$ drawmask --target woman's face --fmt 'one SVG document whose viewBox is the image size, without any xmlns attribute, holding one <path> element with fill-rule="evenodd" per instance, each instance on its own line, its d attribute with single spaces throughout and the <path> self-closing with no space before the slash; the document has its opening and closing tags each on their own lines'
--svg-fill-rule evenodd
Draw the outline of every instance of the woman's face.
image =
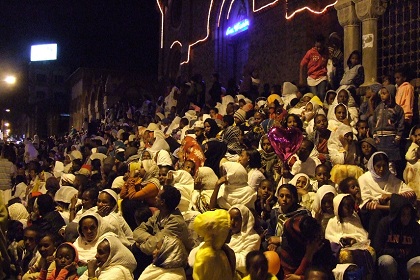
<svg viewBox="0 0 420 280">
<path fill-rule="evenodd" d="M 98 210 L 100 210 L 104 216 L 106 216 L 110 213 L 111 213 L 112 208 L 114 208 L 116 202 L 114 200 L 108 193 L 104 192 L 103 192 L 99 194 L 97 204 Z"/>
<path fill-rule="evenodd" d="M 106 240 L 105 240 L 98 244 L 97 249 L 97 254 L 95 255 L 95 259 L 96 257 L 98 267 L 102 267 L 109 257 L 110 253 L 110 246 L 108 241 Z"/>
<path fill-rule="evenodd" d="M 89 191 L 85 191 L 82 195 L 82 204 L 84 209 L 89 209 L 95 206 L 96 204 L 96 203 L 95 199 L 92 199 L 89 193 Z"/>
<path fill-rule="evenodd" d="M 385 176 L 389 171 L 389 169 L 388 162 L 384 161 L 385 160 L 381 160 L 377 162 L 374 165 L 374 169 L 375 173 L 381 177 Z"/>
<path fill-rule="evenodd" d="M 236 234 L 241 232 L 242 222 L 242 218 L 241 213 L 238 209 L 234 208 L 229 211 L 231 223 L 231 230 L 232 234 Z"/>
<path fill-rule="evenodd" d="M 211 127 L 209 123 L 207 122 L 205 122 L 204 125 L 204 129 L 205 133 L 209 133 L 211 131 Z"/>
<path fill-rule="evenodd" d="M 345 107 L 340 105 L 335 108 L 335 115 L 337 119 L 341 122 L 344 121 L 347 117 L 347 111 Z"/>
<path fill-rule="evenodd" d="M 264 138 L 264 140 L 262 142 L 262 148 L 266 153 L 270 153 L 274 151 L 274 150 L 268 138 Z"/>
<path fill-rule="evenodd" d="M 344 218 L 352 216 L 354 211 L 354 200 L 349 196 L 345 197 L 345 199 L 344 197 L 339 206 L 339 214 L 341 218 Z"/>
<path fill-rule="evenodd" d="M 46 258 L 48 256 L 52 256 L 55 251 L 56 247 L 55 249 L 54 243 L 50 236 L 47 235 L 41 239 L 38 245 L 38 250 L 40 254 L 43 258 Z"/>
<path fill-rule="evenodd" d="M 144 151 L 142 154 L 142 160 L 148 160 L 152 159 L 151 155 L 148 151 Z"/>
<path fill-rule="evenodd" d="M 352 54 L 350 58 L 350 62 L 352 66 L 354 66 L 358 64 L 359 64 L 359 56 L 356 54 Z"/>
<path fill-rule="evenodd" d="M 296 182 L 296 188 L 300 189 L 298 188 L 300 188 L 304 189 L 306 186 L 308 182 L 308 179 L 306 177 L 302 176 L 298 178 Z"/>
<path fill-rule="evenodd" d="M 328 94 L 327 101 L 328 105 L 332 105 L 336 96 L 336 94 L 334 93 L 330 93 L 332 94 Z"/>
<path fill-rule="evenodd" d="M 334 214 L 333 203 L 334 194 L 330 192 L 330 193 L 325 194 L 321 201 L 321 209 L 323 213 L 332 214 Z"/>
<path fill-rule="evenodd" d="M 279 190 L 278 197 L 278 202 L 280 206 L 282 209 L 283 213 L 287 213 L 291 206 L 293 205 L 294 201 L 293 195 L 291 193 L 287 188 L 282 188 Z"/>
<path fill-rule="evenodd" d="M 310 112 L 314 111 L 313 110 L 313 104 L 309 102 L 309 104 L 308 102 L 305 108 L 305 111 Z"/>
<path fill-rule="evenodd" d="M 81 223 L 81 230 L 83 237 L 87 240 L 85 241 L 90 242 L 92 241 L 96 238 L 98 231 L 98 225 L 96 220 L 88 217 L 88 218 L 83 219 Z"/>
</svg>

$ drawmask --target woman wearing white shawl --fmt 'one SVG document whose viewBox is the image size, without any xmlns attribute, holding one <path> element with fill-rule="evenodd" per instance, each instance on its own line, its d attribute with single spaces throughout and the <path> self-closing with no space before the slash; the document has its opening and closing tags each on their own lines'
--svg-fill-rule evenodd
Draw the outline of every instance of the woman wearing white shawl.
<svg viewBox="0 0 420 280">
<path fill-rule="evenodd" d="M 39 154 L 37 150 L 31 141 L 27 139 L 25 139 L 24 142 L 25 148 L 25 152 L 24 157 L 25 163 L 29 163 L 30 161 L 37 160 L 38 154 Z"/>
<path fill-rule="evenodd" d="M 118 211 L 118 196 L 115 191 L 109 189 L 105 189 L 99 193 L 97 205 L 98 207 L 98 213 L 102 216 L 103 220 L 107 222 L 111 225 L 117 230 L 117 234 L 122 242 L 125 246 L 131 246 L 135 242 L 133 237 L 133 233 L 131 229 L 125 220 L 122 216 Z M 106 205 L 101 200 L 104 196 L 105 193 L 109 197 L 110 201 L 110 205 Z M 113 207 L 108 210 L 102 210 L 108 207 Z"/>
<path fill-rule="evenodd" d="M 102 235 L 107 234 L 111 235 L 116 233 L 116 229 L 114 228 L 105 221 L 102 218 L 99 214 L 95 213 L 90 213 L 83 215 L 78 224 L 78 230 L 79 236 L 73 244 L 76 248 L 78 252 L 80 261 L 85 262 L 94 258 L 96 254 L 96 246 L 100 243 Z M 96 228 L 93 230 L 96 230 L 96 235 L 92 238 L 87 238 L 84 234 L 82 229 L 83 223 L 87 219 L 93 219 L 96 223 L 95 222 Z"/>
<path fill-rule="evenodd" d="M 315 198 L 312 204 L 312 216 L 316 218 L 321 225 L 324 233 L 329 220 L 333 217 L 334 217 L 334 213 L 332 213 L 324 212 L 322 208 L 322 201 L 327 194 L 331 193 L 334 197 L 338 194 L 336 190 L 333 186 L 329 185 L 323 185 L 316 193 Z"/>
<path fill-rule="evenodd" d="M 304 206 L 305 208 L 310 209 L 312 208 L 312 204 L 315 199 L 315 192 L 312 192 L 312 189 L 310 179 L 308 175 L 304 173 L 297 173 L 292 179 L 289 183 L 295 186 L 298 192 L 299 200 L 300 205 Z"/>
<path fill-rule="evenodd" d="M 21 222 L 23 226 L 23 228 L 26 228 L 27 224 L 27 220 L 29 219 L 29 214 L 27 210 L 23 204 L 19 203 L 13 203 L 12 205 L 8 206 L 8 211 L 10 220 L 16 220 Z"/>
<path fill-rule="evenodd" d="M 98 245 L 98 252 L 95 257 L 97 260 L 93 260 L 88 263 L 88 270 L 78 279 L 83 280 L 91 279 L 104 280 L 133 280 L 133 272 L 137 265 L 136 261 L 130 250 L 126 248 L 116 236 L 105 236 Z M 109 253 L 108 257 L 104 263 L 100 260 L 101 254 L 105 255 L 107 250 Z M 99 247 L 103 248 L 104 252 L 99 252 Z"/>
<path fill-rule="evenodd" d="M 195 188 L 192 194 L 192 209 L 203 213 L 209 210 L 210 199 L 212 195 L 215 185 L 218 180 L 218 178 L 214 171 L 209 167 L 203 166 L 205 167 L 199 167 L 198 171 L 196 175 L 195 184 Z M 198 189 L 195 189 L 197 185 Z"/>
<path fill-rule="evenodd" d="M 139 280 L 185 280 L 186 278 L 184 268 L 187 263 L 188 254 L 183 244 L 178 238 L 170 236 L 164 236 L 153 253 L 153 263 L 147 267 L 140 276 Z M 160 248 L 157 247 L 161 244 Z"/>
<path fill-rule="evenodd" d="M 222 97 L 222 102 L 220 106 L 218 107 L 219 113 L 219 114 L 224 115 L 226 115 L 226 109 L 228 104 L 230 103 L 234 103 L 234 98 L 232 96 L 228 95 Z"/>
<path fill-rule="evenodd" d="M 347 196 L 352 196 L 349 194 L 339 194 L 333 199 L 334 211 L 334 217 L 329 220 L 326 230 L 325 234 L 325 238 L 331 242 L 339 244 L 341 238 L 352 238 L 359 242 L 368 241 L 368 235 L 367 231 L 363 227 L 359 217 L 354 210 L 352 215 L 348 217 L 340 218 L 339 213 L 339 206 L 343 199 Z"/>
<path fill-rule="evenodd" d="M 153 132 L 154 136 L 154 141 L 151 148 L 147 149 L 152 153 L 152 159 L 156 153 L 161 150 L 171 151 L 170 150 L 170 148 L 168 144 L 165 139 L 165 136 L 162 131 L 158 130 L 154 130 Z"/>
<path fill-rule="evenodd" d="M 168 173 L 169 177 L 173 177 L 172 185 L 180 191 L 181 195 L 181 199 L 178 208 L 181 212 L 185 212 L 189 210 L 190 208 L 191 203 L 192 199 L 192 195 L 194 188 L 194 180 L 190 173 L 184 170 L 178 170 L 176 171 L 169 171 Z"/>
<path fill-rule="evenodd" d="M 340 104 L 339 98 L 339 94 L 341 90 L 342 90 L 346 92 L 348 96 L 348 100 L 347 104 L 344 104 L 346 107 L 348 111 L 349 117 L 351 121 L 351 126 L 355 126 L 357 122 L 358 118 L 358 110 L 356 107 L 357 105 L 355 101 L 350 92 L 346 89 L 338 89 L 340 90 L 336 90 L 337 94 L 333 102 L 330 107 L 332 106 L 333 108 L 337 105 Z M 327 118 L 329 119 L 329 120 L 333 118 L 334 112 L 334 110 L 328 110 Z"/>
<path fill-rule="evenodd" d="M 351 118 L 349 114 L 348 107 L 344 104 L 340 103 L 338 104 L 332 105 L 332 110 L 331 108 L 328 112 L 327 120 L 328 118 L 328 129 L 333 132 L 340 126 L 343 124 L 353 127 L 355 126 L 355 123 Z M 341 119 L 337 118 L 336 112 L 340 107 L 344 107 L 345 111 L 345 118 Z"/>
<path fill-rule="evenodd" d="M 368 171 L 359 177 L 358 180 L 361 190 L 362 203 L 359 208 L 363 208 L 366 204 L 366 208 L 371 209 L 379 209 L 383 196 L 389 196 L 393 193 L 402 195 L 410 199 L 415 197 L 415 192 L 402 181 L 399 179 L 388 170 L 386 170 L 382 176 L 376 172 L 374 165 L 381 160 L 388 161 L 389 164 L 387 155 L 383 152 L 375 152 L 370 158 L 368 162 Z M 388 207 L 388 205 L 382 205 Z"/>
<path fill-rule="evenodd" d="M 231 217 L 231 228 L 232 234 L 231 239 L 228 245 L 234 252 L 236 257 L 236 270 L 240 272 L 242 275 L 246 274 L 246 255 L 251 251 L 255 250 L 259 250 L 261 242 L 261 238 L 255 231 L 253 228 L 254 226 L 254 217 L 250 210 L 246 207 L 242 205 L 236 204 L 229 209 L 229 213 Z M 240 219 L 238 216 L 238 220 L 234 219 L 239 210 Z M 235 224 L 240 221 L 242 224 Z"/>
<path fill-rule="evenodd" d="M 255 190 L 248 185 L 248 175 L 246 170 L 240 163 L 236 162 L 226 162 L 221 165 L 226 172 L 226 176 L 227 182 L 221 186 L 217 196 L 217 203 L 220 207 L 224 209 L 228 209 L 232 207 L 232 205 L 239 204 L 246 206 L 251 209 L 254 209 L 254 204 L 257 198 L 257 194 Z"/>
</svg>

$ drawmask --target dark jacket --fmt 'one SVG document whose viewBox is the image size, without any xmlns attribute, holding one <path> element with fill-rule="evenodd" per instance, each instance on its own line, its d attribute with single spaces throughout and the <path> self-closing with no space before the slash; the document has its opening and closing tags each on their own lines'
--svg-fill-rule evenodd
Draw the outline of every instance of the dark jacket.
<svg viewBox="0 0 420 280">
<path fill-rule="evenodd" d="M 410 203 L 409 200 L 402 196 L 393 193 L 390 203 L 390 214 L 381 220 L 378 226 L 373 245 L 374 248 L 378 257 L 385 255 L 391 255 L 397 262 L 401 263 L 405 262 L 414 257 L 420 255 L 420 224 L 417 223 L 415 210 Z M 408 225 L 403 226 L 401 222 L 401 212 L 404 207 L 410 207 L 411 213 L 411 219 Z"/>
</svg>

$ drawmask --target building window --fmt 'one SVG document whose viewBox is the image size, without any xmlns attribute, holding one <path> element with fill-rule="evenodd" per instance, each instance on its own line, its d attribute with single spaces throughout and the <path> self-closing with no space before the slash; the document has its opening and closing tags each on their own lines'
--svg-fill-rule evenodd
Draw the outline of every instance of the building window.
<svg viewBox="0 0 420 280">
<path fill-rule="evenodd" d="M 177 28 L 181 25 L 182 19 L 182 0 L 172 0 L 171 9 L 171 23 L 172 27 Z"/>
<path fill-rule="evenodd" d="M 382 17 L 378 20 L 378 76 L 387 75 L 393 75 L 395 70 L 402 67 L 409 66 L 416 77 L 420 77 L 420 40 L 418 39 L 420 36 L 420 5 L 419 1 L 396 0 L 390 0 L 386 11 Z"/>
</svg>

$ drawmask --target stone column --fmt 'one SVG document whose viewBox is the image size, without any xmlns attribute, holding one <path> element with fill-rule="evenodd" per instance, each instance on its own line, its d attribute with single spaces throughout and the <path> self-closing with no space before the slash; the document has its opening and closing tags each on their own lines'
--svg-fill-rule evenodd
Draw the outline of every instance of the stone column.
<svg viewBox="0 0 420 280">
<path fill-rule="evenodd" d="M 344 53 L 344 65 L 351 52 L 355 50 L 360 50 L 361 43 L 360 42 L 360 22 L 356 14 L 354 1 L 350 0 L 339 0 L 334 6 L 337 11 L 337 14 L 340 25 L 343 26 L 344 32 L 344 38 L 343 42 L 344 48 L 343 55 Z"/>
<path fill-rule="evenodd" d="M 377 34 L 377 19 L 385 12 L 387 5 L 386 1 L 374 0 L 353 0 L 355 4 L 357 17 L 362 21 L 362 55 L 363 59 L 362 64 L 364 66 L 365 76 L 365 83 L 368 82 L 377 81 L 377 41 L 378 43 Z"/>
</svg>

